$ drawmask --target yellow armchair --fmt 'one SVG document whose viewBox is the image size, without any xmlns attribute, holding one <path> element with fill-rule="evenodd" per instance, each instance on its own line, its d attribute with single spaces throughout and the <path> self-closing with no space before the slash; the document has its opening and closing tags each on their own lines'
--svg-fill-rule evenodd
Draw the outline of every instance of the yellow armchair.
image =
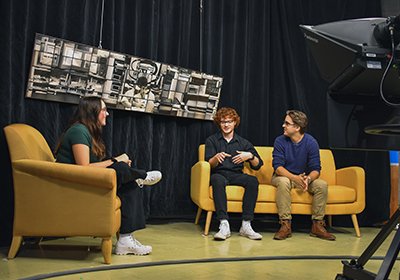
<svg viewBox="0 0 400 280">
<path fill-rule="evenodd" d="M 4 127 L 4 130 L 9 149 L 11 162 L 14 188 L 14 211 L 13 236 L 8 258 L 14 258 L 20 247 L 24 236 L 61 236 L 92 236 L 102 238 L 102 253 L 106 264 L 111 264 L 112 242 L 112 236 L 117 233 L 120 226 L 121 214 L 120 209 L 121 203 L 116 194 L 116 175 L 113 169 L 90 167 L 68 164 L 56 163 L 48 144 L 39 131 L 27 124 L 12 124 Z"/>
<path fill-rule="evenodd" d="M 322 170 L 321 171 L 320 178 L 325 180 L 328 184 L 328 198 L 326 210 L 326 214 L 329 218 L 329 224 L 332 225 L 331 215 L 344 215 L 346 214 L 351 215 L 357 238 L 361 236 L 356 214 L 361 213 L 365 207 L 365 175 L 364 170 L 360 167 L 353 166 L 340 169 L 336 169 L 332 151 L 325 149 L 321 149 L 320 152 Z M 192 200 L 198 207 L 194 224 L 198 224 L 203 209 L 207 212 L 204 233 L 207 236 L 211 223 L 212 215 L 215 210 L 212 192 L 212 188 L 210 185 L 210 164 L 204 160 L 205 150 L 205 145 L 201 144 L 198 150 L 199 161 L 192 166 L 191 173 L 191 196 Z M 264 163 L 260 170 L 252 170 L 246 163 L 243 172 L 256 176 L 259 182 L 259 192 L 255 208 L 255 213 L 277 213 L 276 200 L 276 188 L 270 184 L 273 172 L 272 161 L 272 147 L 255 147 Z M 294 189 L 291 191 L 292 197 L 292 213 L 311 215 L 312 195 Z M 230 185 L 226 187 L 228 212 L 238 213 L 242 213 L 242 200 L 244 192 L 243 187 Z"/>
</svg>

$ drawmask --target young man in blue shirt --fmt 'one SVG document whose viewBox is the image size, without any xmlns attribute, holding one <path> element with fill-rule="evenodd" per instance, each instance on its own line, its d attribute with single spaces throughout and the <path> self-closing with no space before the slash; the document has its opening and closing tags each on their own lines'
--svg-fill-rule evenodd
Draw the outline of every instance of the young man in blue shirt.
<svg viewBox="0 0 400 280">
<path fill-rule="evenodd" d="M 272 178 L 272 183 L 277 189 L 276 200 L 281 227 L 274 235 L 274 240 L 283 240 L 291 236 L 291 189 L 296 187 L 308 192 L 313 195 L 312 208 L 312 219 L 313 223 L 310 235 L 327 240 L 336 240 L 335 236 L 328 232 L 325 228 L 324 218 L 328 192 L 327 183 L 319 178 L 321 168 L 318 142 L 310 134 L 305 133 L 308 123 L 307 117 L 303 112 L 295 110 L 290 110 L 286 112 L 286 116 L 282 126 L 284 131 L 283 135 L 279 136 L 275 139 L 272 162 L 274 169 L 274 174 Z"/>
<path fill-rule="evenodd" d="M 263 239 L 261 235 L 253 230 L 251 226 L 251 220 L 253 220 L 255 206 L 258 194 L 258 188 L 259 184 L 256 177 L 243 173 L 244 162 L 249 162 L 251 169 L 258 170 L 263 164 L 263 162 L 252 144 L 247 140 L 235 133 L 235 128 L 239 126 L 240 122 L 240 117 L 233 108 L 223 107 L 218 110 L 214 118 L 215 123 L 219 126 L 220 131 L 208 137 L 205 143 L 205 159 L 210 163 L 211 171 L 210 184 L 212 185 L 213 195 L 217 218 L 220 222 L 219 230 L 214 236 L 214 240 L 224 240 L 230 237 L 231 233 L 228 218 L 227 208 L 226 185 L 235 185 L 242 186 L 246 189 L 243 198 L 243 204 L 242 225 L 240 229 L 239 234 L 253 240 L 258 240 Z"/>
</svg>

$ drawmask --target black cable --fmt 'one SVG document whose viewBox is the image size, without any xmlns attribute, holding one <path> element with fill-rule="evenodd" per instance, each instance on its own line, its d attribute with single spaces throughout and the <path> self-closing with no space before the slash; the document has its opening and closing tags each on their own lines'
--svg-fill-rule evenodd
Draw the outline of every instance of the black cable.
<svg viewBox="0 0 400 280">
<path fill-rule="evenodd" d="M 200 62 L 199 69 L 201 73 L 203 70 L 203 9 L 203 0 L 200 0 L 200 5 L 199 9 L 200 13 L 200 20 L 199 41 L 199 58 Z"/>
<path fill-rule="evenodd" d="M 101 18 L 100 25 L 99 39 L 99 43 L 98 48 L 101 49 L 102 49 L 102 40 L 103 26 L 104 10 L 104 0 L 102 0 Z"/>
<path fill-rule="evenodd" d="M 400 104 L 398 103 L 393 103 L 387 100 L 384 95 L 383 92 L 383 84 L 389 70 L 393 62 L 395 56 L 395 52 L 394 33 L 394 28 L 395 27 L 391 26 L 389 28 L 391 40 L 391 44 L 392 54 L 388 64 L 382 77 L 380 84 L 380 94 L 383 101 L 387 104 L 391 106 L 397 107 L 400 106 Z"/>
<path fill-rule="evenodd" d="M 350 113 L 347 118 L 345 126 L 345 143 L 348 148 L 350 146 L 349 135 L 349 131 L 350 123 L 354 114 L 355 110 L 357 106 L 357 104 L 354 104 Z"/>
<path fill-rule="evenodd" d="M 97 267 L 93 267 L 70 270 L 59 272 L 50 273 L 37 275 L 19 279 L 24 280 L 30 280 L 45 279 L 62 276 L 75 274 L 82 273 L 86 273 L 104 271 L 122 269 L 138 268 L 168 265 L 194 264 L 201 263 L 226 262 L 253 261 L 265 261 L 272 260 L 270 261 L 283 260 L 329 260 L 358 259 L 354 256 L 338 255 L 329 256 L 319 255 L 299 255 L 297 256 L 265 256 L 247 257 L 225 258 L 213 258 L 197 259 L 177 260 L 173 260 L 149 262 L 140 263 L 132 264 L 110 265 L 104 265 Z M 376 256 L 371 258 L 371 260 L 383 260 L 385 256 Z"/>
</svg>

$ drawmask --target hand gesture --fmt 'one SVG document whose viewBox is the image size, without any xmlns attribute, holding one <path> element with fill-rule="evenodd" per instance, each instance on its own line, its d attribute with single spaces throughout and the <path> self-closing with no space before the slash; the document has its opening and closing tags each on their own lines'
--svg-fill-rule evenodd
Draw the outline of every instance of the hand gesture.
<svg viewBox="0 0 400 280">
<path fill-rule="evenodd" d="M 252 158 L 253 156 L 254 155 L 250 152 L 240 151 L 236 151 L 238 154 L 232 158 L 232 162 L 235 164 L 239 164 L 243 162 Z"/>
<path fill-rule="evenodd" d="M 308 189 L 309 181 L 309 177 L 304 173 L 302 173 L 297 176 L 295 180 L 296 184 L 300 186 L 303 190 L 305 193 Z"/>
<path fill-rule="evenodd" d="M 224 161 L 226 157 L 231 157 L 231 155 L 227 153 L 223 152 L 219 152 L 221 153 L 217 153 L 214 157 L 216 157 L 216 158 L 220 164 Z"/>
</svg>

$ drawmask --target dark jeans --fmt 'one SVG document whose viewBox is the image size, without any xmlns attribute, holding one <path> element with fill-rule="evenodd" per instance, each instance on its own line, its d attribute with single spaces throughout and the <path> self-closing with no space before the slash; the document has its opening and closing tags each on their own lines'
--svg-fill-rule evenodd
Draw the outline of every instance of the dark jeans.
<svg viewBox="0 0 400 280">
<path fill-rule="evenodd" d="M 145 217 L 143 201 L 143 189 L 138 186 L 135 181 L 121 185 L 117 190 L 117 194 L 121 201 L 121 223 L 120 232 L 121 234 L 134 232 L 133 231 L 145 228 Z"/>
<path fill-rule="evenodd" d="M 243 197 L 242 212 L 242 219 L 250 221 L 254 219 L 254 210 L 258 194 L 258 187 L 259 183 L 256 177 L 247 174 L 227 171 L 224 172 L 220 171 L 220 172 L 212 174 L 210 180 L 212 186 L 213 192 L 214 202 L 216 210 L 217 219 L 221 220 L 224 219 L 228 219 L 227 207 L 226 186 L 229 185 L 235 185 L 242 186 L 246 189 Z"/>
<path fill-rule="evenodd" d="M 146 171 L 130 167 L 125 163 L 121 162 L 117 162 L 108 167 L 115 170 L 117 174 L 117 194 L 121 201 L 121 223 L 120 232 L 121 234 L 134 232 L 133 231 L 145 228 L 145 217 L 143 201 L 143 190 L 137 184 L 135 180 L 139 178 L 145 179 L 146 175 Z"/>
</svg>

